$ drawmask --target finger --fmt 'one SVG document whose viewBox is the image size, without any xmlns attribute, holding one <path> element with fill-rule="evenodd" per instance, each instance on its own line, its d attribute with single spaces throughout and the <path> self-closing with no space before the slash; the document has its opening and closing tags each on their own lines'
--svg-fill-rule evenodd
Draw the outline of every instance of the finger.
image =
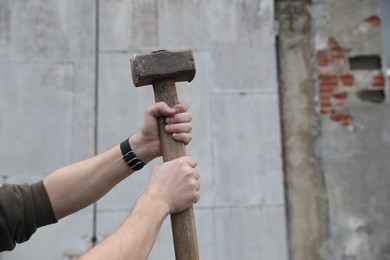
<svg viewBox="0 0 390 260">
<path fill-rule="evenodd" d="M 184 113 L 180 113 L 176 114 L 171 117 L 167 117 L 166 122 L 166 123 L 171 124 L 184 123 L 191 122 L 192 118 L 192 115 L 190 113 L 186 112 Z"/>
<path fill-rule="evenodd" d="M 196 171 L 195 170 L 193 174 L 195 179 L 195 180 L 199 180 L 200 176 L 200 174 Z"/>
<path fill-rule="evenodd" d="M 196 186 L 196 191 L 199 191 L 200 189 L 200 182 L 197 181 Z"/>
<path fill-rule="evenodd" d="M 187 133 L 172 133 L 172 137 L 176 140 L 182 142 L 187 145 L 188 144 L 191 142 L 192 138 L 191 134 Z"/>
<path fill-rule="evenodd" d="M 190 133 L 192 129 L 192 124 L 190 123 L 181 123 L 179 124 L 170 124 L 165 127 L 165 130 L 170 133 Z"/>
<path fill-rule="evenodd" d="M 184 159 L 186 163 L 193 168 L 195 168 L 197 166 L 198 162 L 197 160 L 190 156 L 183 156 L 182 159 L 183 157 L 183 161 Z"/>
<path fill-rule="evenodd" d="M 180 102 L 174 106 L 174 110 L 175 109 L 177 113 L 183 113 L 187 111 L 188 111 L 189 107 L 190 106 L 186 103 L 184 102 Z"/>
<path fill-rule="evenodd" d="M 164 102 L 159 102 L 150 106 L 146 111 L 147 114 L 156 118 L 157 118 L 163 115 L 164 116 L 172 116 L 176 113 L 176 109 L 170 107 Z"/>
</svg>

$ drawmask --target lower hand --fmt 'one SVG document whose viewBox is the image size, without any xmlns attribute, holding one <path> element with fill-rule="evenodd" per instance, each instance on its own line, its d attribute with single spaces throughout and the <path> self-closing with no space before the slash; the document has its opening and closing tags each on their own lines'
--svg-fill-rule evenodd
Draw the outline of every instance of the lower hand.
<svg viewBox="0 0 390 260">
<path fill-rule="evenodd" d="M 200 175 L 195 169 L 197 162 L 195 159 L 189 156 L 185 156 L 153 167 L 149 185 L 144 195 L 150 198 L 155 203 L 160 203 L 165 210 L 166 214 L 175 213 L 182 211 L 198 201 L 200 197 L 199 188 L 200 190 L 200 185 L 199 181 Z"/>
</svg>

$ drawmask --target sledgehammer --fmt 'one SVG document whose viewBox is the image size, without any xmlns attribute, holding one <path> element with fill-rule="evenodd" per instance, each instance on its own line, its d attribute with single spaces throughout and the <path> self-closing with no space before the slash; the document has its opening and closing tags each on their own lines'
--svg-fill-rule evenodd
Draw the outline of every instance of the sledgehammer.
<svg viewBox="0 0 390 260">
<path fill-rule="evenodd" d="M 163 50 L 144 55 L 135 56 L 131 62 L 133 82 L 136 87 L 147 85 L 153 85 L 155 100 L 157 102 L 163 101 L 173 108 L 178 102 L 178 99 L 175 84 L 175 82 L 182 81 L 186 81 L 190 82 L 194 78 L 196 70 L 192 51 L 172 52 Z M 193 208 L 192 206 L 182 212 L 171 215 L 171 220 L 174 244 L 176 260 L 198 260 L 199 258 L 197 239 Z M 164 162 L 172 160 L 180 157 L 186 155 L 185 149 L 185 145 L 181 142 L 174 140 L 173 137 L 164 130 L 166 125 L 165 118 L 159 117 L 159 131 L 163 158 Z"/>
</svg>

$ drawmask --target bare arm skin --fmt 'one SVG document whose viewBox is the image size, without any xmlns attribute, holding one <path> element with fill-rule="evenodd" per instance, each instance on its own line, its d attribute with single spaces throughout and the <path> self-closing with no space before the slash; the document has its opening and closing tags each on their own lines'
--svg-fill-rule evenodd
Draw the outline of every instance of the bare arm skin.
<svg viewBox="0 0 390 260">
<path fill-rule="evenodd" d="M 180 212 L 199 200 L 199 193 L 200 185 L 198 180 L 199 176 L 195 169 L 197 161 L 191 157 L 186 156 L 154 167 L 152 173 L 149 186 L 145 192 L 138 200 L 135 206 L 120 228 L 105 240 L 78 259 L 83 260 L 101 260 L 99 259 L 132 260 L 147 259 L 162 224 L 164 220 L 169 213 Z"/>
<path fill-rule="evenodd" d="M 43 181 L 49 196 L 56 218 L 60 219 L 81 209 L 93 203 L 99 199 L 114 187 L 118 183 L 133 173 L 131 169 L 124 163 L 119 146 L 119 144 L 111 149 L 101 154 L 86 160 L 62 168 L 45 177 Z M 192 128 L 191 121 L 191 115 L 188 111 L 188 105 L 184 103 L 180 103 L 172 109 L 164 103 L 160 102 L 149 107 L 145 112 L 143 125 L 138 133 L 131 137 L 129 141 L 132 148 L 135 153 L 140 160 L 146 163 L 161 155 L 160 142 L 158 136 L 157 118 L 162 115 L 167 116 L 167 126 L 166 131 L 172 134 L 174 138 L 187 144 L 191 141 L 191 137 L 190 132 Z"/>
</svg>

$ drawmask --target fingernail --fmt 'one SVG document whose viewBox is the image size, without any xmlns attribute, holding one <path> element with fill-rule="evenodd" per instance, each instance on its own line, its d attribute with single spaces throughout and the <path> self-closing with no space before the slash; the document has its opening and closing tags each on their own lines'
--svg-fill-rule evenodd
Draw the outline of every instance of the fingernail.
<svg viewBox="0 0 390 260">
<path fill-rule="evenodd" d="M 172 119 L 170 118 L 166 118 L 166 123 L 168 123 L 168 124 L 172 122 Z"/>
</svg>

